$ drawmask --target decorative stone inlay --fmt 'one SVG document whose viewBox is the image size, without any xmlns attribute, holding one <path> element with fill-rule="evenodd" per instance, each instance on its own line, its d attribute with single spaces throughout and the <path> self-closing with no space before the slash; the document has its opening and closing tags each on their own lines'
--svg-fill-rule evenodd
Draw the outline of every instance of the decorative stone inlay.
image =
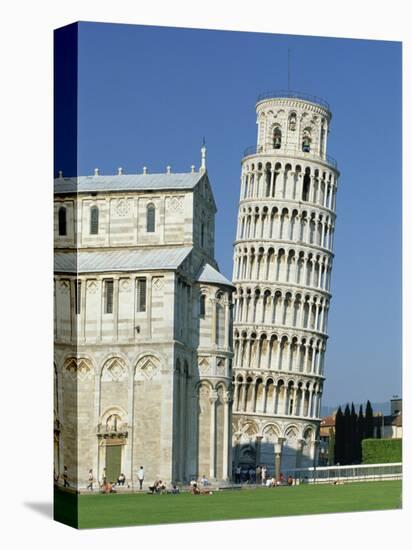
<svg viewBox="0 0 412 550">
<path fill-rule="evenodd" d="M 98 286 L 97 282 L 95 281 L 89 281 L 87 284 L 87 292 L 91 294 L 95 294 L 97 292 Z"/>
<path fill-rule="evenodd" d="M 223 359 L 221 359 L 217 361 L 216 371 L 217 375 L 224 376 L 225 374 L 226 369 L 225 366 L 225 360 Z"/>
<path fill-rule="evenodd" d="M 153 362 L 151 359 L 148 359 L 141 368 L 141 371 L 146 378 L 149 379 L 153 378 L 157 371 L 157 367 Z"/>
<path fill-rule="evenodd" d="M 69 281 L 65 280 L 61 280 L 63 281 L 60 281 L 60 287 L 61 291 L 63 294 L 67 294 L 69 290 L 70 286 L 70 285 Z"/>
<path fill-rule="evenodd" d="M 166 205 L 166 209 L 169 211 L 174 212 L 181 212 L 183 207 L 183 202 L 181 197 L 172 197 L 167 199 Z"/>
<path fill-rule="evenodd" d="M 157 376 L 160 370 L 160 362 L 156 357 L 152 356 L 146 356 L 141 358 L 138 363 L 136 369 L 135 379 L 140 380 L 151 380 Z"/>
<path fill-rule="evenodd" d="M 117 203 L 115 208 L 117 213 L 120 217 L 124 217 L 128 215 L 130 210 L 130 206 L 128 201 L 124 199 L 119 199 Z"/>
<path fill-rule="evenodd" d="M 67 375 L 73 380 L 79 379 L 77 380 L 83 381 L 91 377 L 93 373 L 91 368 L 87 361 L 87 360 L 79 358 L 80 359 L 72 358 L 67 361 L 64 372 Z"/>
<path fill-rule="evenodd" d="M 154 277 L 152 281 L 153 286 L 156 290 L 160 290 L 163 288 L 164 284 L 164 282 L 163 277 Z"/>
<path fill-rule="evenodd" d="M 272 424 L 270 424 L 263 429 L 263 435 L 268 441 L 273 442 L 278 439 L 279 434 L 279 430 Z"/>
<path fill-rule="evenodd" d="M 116 382 L 124 379 L 127 374 L 127 370 L 122 361 L 116 358 L 114 358 L 108 361 L 103 369 L 102 376 L 102 381 L 112 381 Z"/>
<path fill-rule="evenodd" d="M 120 283 L 120 287 L 122 291 L 129 291 L 131 287 L 130 283 L 130 279 L 125 279 L 127 278 L 123 279 L 122 279 Z"/>
</svg>

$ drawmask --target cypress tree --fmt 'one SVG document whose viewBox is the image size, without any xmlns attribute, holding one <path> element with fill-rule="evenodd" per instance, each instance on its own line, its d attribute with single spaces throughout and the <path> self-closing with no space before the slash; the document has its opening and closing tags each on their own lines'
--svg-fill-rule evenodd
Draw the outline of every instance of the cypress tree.
<svg viewBox="0 0 412 550">
<path fill-rule="evenodd" d="M 349 442 L 350 455 L 349 459 L 349 463 L 353 464 L 358 462 L 358 442 L 357 419 L 357 415 L 355 409 L 353 401 L 351 407 L 350 419 Z"/>
<path fill-rule="evenodd" d="M 342 440 L 343 416 L 341 407 L 339 405 L 335 418 L 335 436 L 334 459 L 334 464 L 342 464 L 343 454 L 343 447 Z"/>
<path fill-rule="evenodd" d="M 358 462 L 361 463 L 362 461 L 362 441 L 365 437 L 365 428 L 364 424 L 365 422 L 363 412 L 363 408 L 361 404 L 360 406 L 358 415 L 357 426 L 357 433 L 358 445 L 357 454 Z"/>
<path fill-rule="evenodd" d="M 344 458 L 343 464 L 349 464 L 351 461 L 351 414 L 349 404 L 347 404 L 345 408 L 344 415 L 344 436 L 343 440 L 344 442 L 343 447 L 344 445 L 343 460 Z"/>
<path fill-rule="evenodd" d="M 374 426 L 374 420 L 372 407 L 370 401 L 368 400 L 366 405 L 365 416 L 365 438 L 373 438 Z"/>
</svg>

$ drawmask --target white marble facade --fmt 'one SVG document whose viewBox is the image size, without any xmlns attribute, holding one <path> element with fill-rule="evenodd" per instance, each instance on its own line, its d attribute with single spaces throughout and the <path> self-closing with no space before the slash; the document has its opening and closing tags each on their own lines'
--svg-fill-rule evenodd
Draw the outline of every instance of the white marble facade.
<svg viewBox="0 0 412 550">
<path fill-rule="evenodd" d="M 205 167 L 205 151 L 203 147 L 201 170 L 177 175 L 168 170 L 163 174 L 126 175 L 121 170 L 114 176 L 100 175 L 66 178 L 61 175 L 55 181 L 55 296 L 54 433 L 55 471 L 61 478 L 66 465 L 70 486 L 86 488 L 89 468 L 100 482 L 105 472 L 109 482 L 121 472 L 136 486 L 138 467 L 144 465 L 147 483 L 158 479 L 183 482 L 204 474 L 212 479 L 227 480 L 231 472 L 231 397 L 232 359 L 231 306 L 233 286 L 219 272 L 214 256 L 214 220 L 216 207 Z"/>
<path fill-rule="evenodd" d="M 327 334 L 327 320 L 331 294 L 331 277 L 337 184 L 339 173 L 334 160 L 326 154 L 331 113 L 326 103 L 315 98 L 278 97 L 269 95 L 258 100 L 256 107 L 258 132 L 257 145 L 247 149 L 242 160 L 241 185 L 237 232 L 234 250 L 233 281 L 236 287 L 234 321 L 233 432 L 234 462 L 243 466 L 265 464 L 273 472 L 275 460 L 274 452 L 281 452 L 280 470 L 285 471 L 295 468 L 311 466 L 316 458 Z"/>
</svg>

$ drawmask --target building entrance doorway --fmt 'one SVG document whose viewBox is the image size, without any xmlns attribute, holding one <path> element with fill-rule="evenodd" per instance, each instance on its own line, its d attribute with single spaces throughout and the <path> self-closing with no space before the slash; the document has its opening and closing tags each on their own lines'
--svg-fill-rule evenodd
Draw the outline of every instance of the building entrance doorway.
<svg viewBox="0 0 412 550">
<path fill-rule="evenodd" d="M 106 478 L 108 482 L 112 483 L 116 482 L 121 472 L 121 459 L 122 445 L 107 445 L 106 448 L 106 458 L 105 462 L 106 474 Z"/>
</svg>

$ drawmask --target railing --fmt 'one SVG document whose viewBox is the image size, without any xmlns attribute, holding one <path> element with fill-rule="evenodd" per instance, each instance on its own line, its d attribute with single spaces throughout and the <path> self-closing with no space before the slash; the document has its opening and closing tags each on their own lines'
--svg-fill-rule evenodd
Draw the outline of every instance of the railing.
<svg viewBox="0 0 412 550">
<path fill-rule="evenodd" d="M 301 468 L 302 469 L 294 469 L 286 471 L 286 476 L 290 475 L 295 479 L 297 483 L 331 483 L 386 480 L 397 480 L 402 479 L 402 463 L 390 463 L 386 464 L 369 464 L 337 466 Z"/>
<path fill-rule="evenodd" d="M 314 152 L 305 152 L 297 148 L 291 147 L 281 147 L 277 149 L 263 145 L 255 146 L 257 145 L 253 145 L 248 147 L 244 150 L 243 158 L 250 155 L 261 154 L 268 154 L 272 155 L 294 157 L 317 161 L 327 162 L 327 163 L 337 169 L 337 161 L 331 156 L 327 154 L 321 155 Z"/>
<path fill-rule="evenodd" d="M 257 103 L 266 99 L 283 98 L 299 99 L 320 105 L 330 111 L 329 103 L 321 97 L 299 92 L 287 90 L 276 90 L 274 91 L 265 92 L 260 94 L 257 99 Z"/>
</svg>

